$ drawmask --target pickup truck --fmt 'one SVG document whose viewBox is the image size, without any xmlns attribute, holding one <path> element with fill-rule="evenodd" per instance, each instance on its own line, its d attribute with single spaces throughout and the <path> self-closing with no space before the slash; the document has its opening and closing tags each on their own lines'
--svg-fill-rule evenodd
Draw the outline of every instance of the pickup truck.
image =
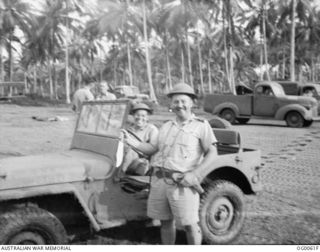
<svg viewBox="0 0 320 252">
<path fill-rule="evenodd" d="M 318 114 L 320 114 L 320 84 L 318 83 L 305 83 L 286 81 L 277 81 L 283 88 L 285 93 L 288 95 L 306 96 L 310 96 L 315 98 L 318 102 Z"/>
<path fill-rule="evenodd" d="M 97 231 L 123 225 L 129 221 L 150 221 L 146 214 L 147 200 L 150 182 L 153 178 L 152 173 L 147 176 L 134 176 L 126 174 L 119 176 L 124 154 L 124 145 L 122 141 L 121 129 L 126 127 L 130 106 L 129 102 L 124 100 L 116 101 L 93 101 L 84 103 L 77 121 L 70 149 L 59 153 L 5 158 L 0 160 L 0 244 L 63 244 L 70 242 L 70 238 L 76 235 L 74 226 L 82 222 L 90 230 Z M 259 150 L 251 149 L 242 147 L 239 133 L 231 129 L 218 129 L 213 129 L 218 141 L 218 156 L 210 168 L 201 174 L 201 184 L 205 191 L 201 195 L 200 223 L 204 238 L 207 243 L 229 243 L 239 235 L 245 219 L 246 211 L 246 204 L 245 195 L 253 195 L 262 190 L 260 175 L 261 154 Z"/>
<path fill-rule="evenodd" d="M 289 127 L 307 127 L 311 125 L 313 121 L 317 116 L 317 102 L 313 97 L 295 96 L 286 95 L 282 87 L 279 83 L 268 81 L 257 83 L 252 94 L 237 95 L 227 94 L 210 94 L 205 97 L 204 102 L 204 111 L 217 115 L 218 115 L 233 124 L 237 121 L 243 124 L 247 123 L 252 118 L 270 119 L 281 120 L 285 120 Z"/>
</svg>

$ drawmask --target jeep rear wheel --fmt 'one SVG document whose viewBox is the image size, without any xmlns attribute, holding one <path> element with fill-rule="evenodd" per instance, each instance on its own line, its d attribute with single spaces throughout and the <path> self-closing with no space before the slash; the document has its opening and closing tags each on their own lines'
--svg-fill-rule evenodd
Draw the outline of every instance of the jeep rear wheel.
<svg viewBox="0 0 320 252">
<path fill-rule="evenodd" d="M 290 127 L 300 128 L 303 127 L 304 123 L 304 119 L 299 112 L 295 111 L 291 111 L 290 113 L 289 111 L 285 118 L 287 125 Z"/>
<path fill-rule="evenodd" d="M 225 244 L 230 242 L 236 238 L 239 234 L 243 225 L 245 217 L 245 205 L 243 193 L 236 185 L 230 182 L 222 180 L 217 180 L 207 188 L 206 192 L 201 200 L 200 211 L 200 224 L 203 234 L 204 240 L 210 244 Z"/>
<path fill-rule="evenodd" d="M 225 109 L 220 113 L 220 117 L 221 117 L 226 120 L 232 124 L 234 124 L 236 120 L 236 116 L 234 111 L 231 109 Z"/>
<path fill-rule="evenodd" d="M 48 212 L 42 209 L 34 207 L 26 207 L 12 210 L 1 214 L 0 217 L 0 244 L 17 245 L 33 245 L 56 244 L 65 244 L 67 241 L 67 235 L 65 230 L 62 224 L 55 216 Z"/>
</svg>

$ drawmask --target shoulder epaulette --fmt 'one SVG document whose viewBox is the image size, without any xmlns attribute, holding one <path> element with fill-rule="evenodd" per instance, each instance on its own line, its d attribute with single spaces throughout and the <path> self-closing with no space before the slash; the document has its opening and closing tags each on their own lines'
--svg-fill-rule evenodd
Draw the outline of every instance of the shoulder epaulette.
<svg viewBox="0 0 320 252">
<path fill-rule="evenodd" d="M 201 122 L 205 122 L 205 119 L 204 118 L 194 117 L 195 120 Z"/>
</svg>

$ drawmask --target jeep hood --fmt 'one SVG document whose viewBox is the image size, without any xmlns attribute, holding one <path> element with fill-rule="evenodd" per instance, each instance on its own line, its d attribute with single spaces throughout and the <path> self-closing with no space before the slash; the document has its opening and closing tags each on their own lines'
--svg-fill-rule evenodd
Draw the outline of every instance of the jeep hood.
<svg viewBox="0 0 320 252">
<path fill-rule="evenodd" d="M 52 184 L 68 183 L 82 181 L 90 179 L 104 179 L 110 177 L 113 171 L 110 159 L 102 155 L 79 150 L 70 150 L 63 153 L 48 154 L 6 158 L 0 160 L 0 190 L 37 186 Z"/>
</svg>

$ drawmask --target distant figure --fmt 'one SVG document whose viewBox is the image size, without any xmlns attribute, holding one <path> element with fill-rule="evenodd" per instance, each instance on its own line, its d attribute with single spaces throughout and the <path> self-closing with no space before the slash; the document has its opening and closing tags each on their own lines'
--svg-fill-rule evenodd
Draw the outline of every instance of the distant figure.
<svg viewBox="0 0 320 252">
<path fill-rule="evenodd" d="M 311 89 L 305 89 L 303 93 L 303 96 L 312 97 L 313 97 L 313 93 Z"/>
<path fill-rule="evenodd" d="M 73 97 L 72 106 L 72 110 L 76 112 L 76 113 L 80 113 L 82 103 L 85 101 L 89 101 L 94 100 L 94 96 L 91 90 L 94 87 L 95 83 L 93 82 L 86 82 L 84 87 L 79 89 L 74 93 Z"/>
<path fill-rule="evenodd" d="M 267 87 L 264 91 L 264 95 L 269 96 L 274 96 L 273 92 L 270 87 Z"/>
<path fill-rule="evenodd" d="M 117 99 L 115 95 L 113 93 L 109 92 L 109 87 L 107 82 L 105 81 L 104 81 L 99 84 L 99 93 L 97 97 L 95 98 L 98 100 L 115 100 Z"/>
</svg>

